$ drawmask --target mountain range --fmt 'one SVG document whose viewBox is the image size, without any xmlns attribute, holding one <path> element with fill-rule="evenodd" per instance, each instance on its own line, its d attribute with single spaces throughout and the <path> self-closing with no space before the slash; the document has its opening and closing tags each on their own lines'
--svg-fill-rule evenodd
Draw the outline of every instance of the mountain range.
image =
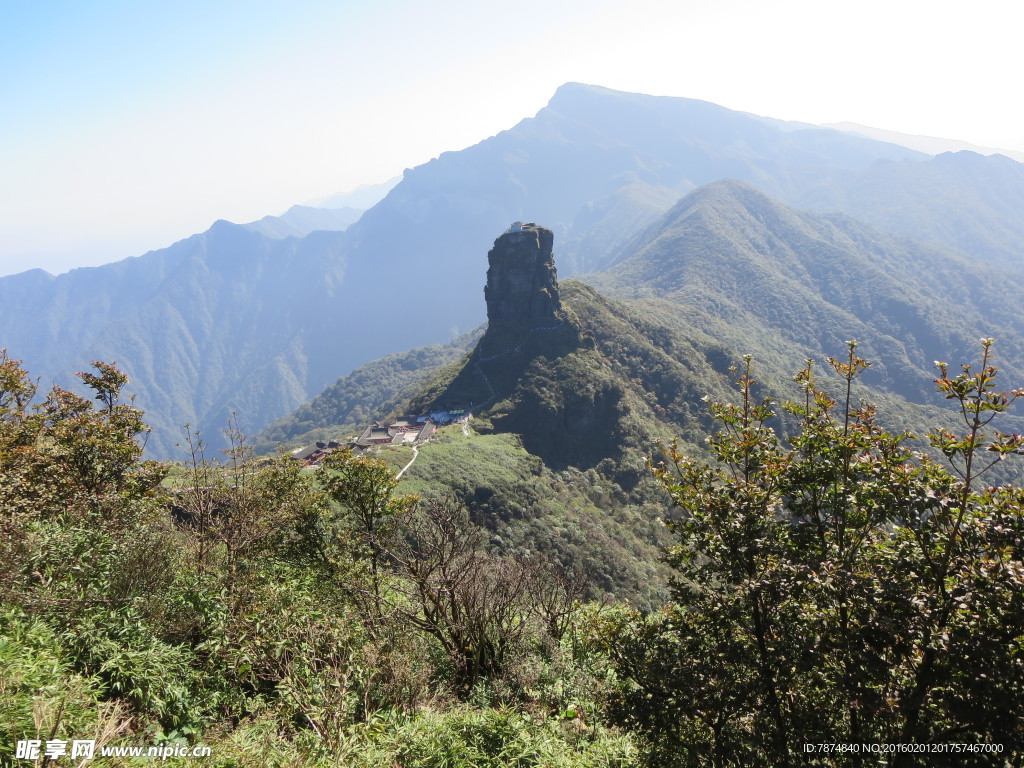
<svg viewBox="0 0 1024 768">
<path fill-rule="evenodd" d="M 594 86 L 567 83 L 537 115 L 466 150 L 447 153 L 407 173 L 385 198 L 364 213 L 294 209 L 279 219 L 240 225 L 217 221 L 207 232 L 133 259 L 55 276 L 36 270 L 0 279 L 0 343 L 46 383 L 66 382 L 93 359 L 115 360 L 125 369 L 152 426 L 149 455 L 171 455 L 186 421 L 215 444 L 229 414 L 237 411 L 241 427 L 255 433 L 363 364 L 416 347 L 443 344 L 484 321 L 485 251 L 513 219 L 538 221 L 554 233 L 559 271 L 581 276 L 604 293 L 633 302 L 628 311 L 733 360 L 744 350 L 759 353 L 776 376 L 798 357 L 838 354 L 846 337 L 862 338 L 866 354 L 880 361 L 868 383 L 895 396 L 926 404 L 930 361 L 967 355 L 977 335 L 995 335 L 1011 373 L 1024 371 L 1020 346 L 1020 242 L 1024 242 L 1024 166 L 1008 158 L 963 152 L 930 156 L 895 144 L 734 112 L 706 102 L 617 92 Z"/>
</svg>

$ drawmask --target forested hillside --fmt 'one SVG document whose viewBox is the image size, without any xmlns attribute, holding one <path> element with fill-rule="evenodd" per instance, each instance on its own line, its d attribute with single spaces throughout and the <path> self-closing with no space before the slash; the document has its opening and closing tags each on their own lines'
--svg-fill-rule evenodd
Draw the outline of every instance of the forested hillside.
<svg viewBox="0 0 1024 768">
<path fill-rule="evenodd" d="M 700 332 L 719 337 L 729 348 L 753 354 L 774 374 L 786 375 L 801 358 L 812 357 L 820 361 L 842 349 L 847 339 L 858 339 L 862 353 L 874 362 L 863 381 L 882 391 L 895 392 L 915 402 L 938 402 L 927 385 L 935 360 L 967 358 L 981 336 L 1000 338 L 1000 365 L 1017 378 L 1024 370 L 1024 323 L 1018 310 L 1024 303 L 1024 288 L 1015 273 L 914 241 L 893 238 L 845 216 L 812 214 L 784 206 L 749 186 L 727 181 L 711 184 L 689 195 L 632 244 L 615 268 L 586 277 L 595 286 L 617 297 L 631 299 L 683 332 Z"/>
<path fill-rule="evenodd" d="M 464 356 L 480 335 L 471 332 L 447 345 L 424 347 L 385 357 L 362 366 L 328 387 L 315 398 L 290 414 L 271 423 L 260 435 L 257 447 L 261 452 L 273 452 L 281 445 L 344 437 L 361 432 L 369 423 L 385 417 L 402 408 L 426 383 L 430 376 L 443 366 Z"/>
</svg>

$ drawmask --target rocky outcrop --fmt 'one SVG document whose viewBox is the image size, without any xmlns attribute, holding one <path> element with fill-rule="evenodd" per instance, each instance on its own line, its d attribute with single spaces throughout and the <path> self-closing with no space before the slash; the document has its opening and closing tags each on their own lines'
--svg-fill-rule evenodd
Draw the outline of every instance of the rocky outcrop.
<svg viewBox="0 0 1024 768">
<path fill-rule="evenodd" d="M 559 314 L 561 307 L 552 252 L 553 234 L 551 230 L 534 225 L 515 225 L 497 239 L 488 255 L 487 283 L 484 289 L 490 330 L 526 330 L 560 324 Z"/>
<path fill-rule="evenodd" d="M 498 238 L 488 254 L 489 265 L 485 290 L 489 326 L 469 358 L 459 371 L 437 389 L 426 393 L 411 406 L 413 411 L 435 408 L 467 408 L 479 413 L 501 402 L 519 387 L 525 370 L 538 358 L 550 363 L 576 351 L 582 346 L 593 347 L 593 339 L 582 337 L 577 319 L 562 306 L 552 253 L 553 233 L 547 228 L 517 222 Z"/>
<path fill-rule="evenodd" d="M 568 330 L 566 316 L 562 309 L 552 251 L 553 235 L 552 230 L 533 224 L 517 223 L 496 239 L 488 255 L 487 283 L 484 289 L 488 316 L 488 329 L 477 350 L 479 359 L 486 360 L 512 352 L 526 352 L 524 345 L 532 346 L 538 335 L 551 337 L 551 332 Z"/>
</svg>

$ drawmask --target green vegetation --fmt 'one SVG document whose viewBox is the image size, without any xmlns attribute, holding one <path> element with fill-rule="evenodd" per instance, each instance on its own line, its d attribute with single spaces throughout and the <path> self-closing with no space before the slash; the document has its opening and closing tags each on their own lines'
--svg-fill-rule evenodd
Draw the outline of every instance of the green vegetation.
<svg viewBox="0 0 1024 768">
<path fill-rule="evenodd" d="M 857 338 L 863 354 L 876 362 L 863 378 L 864 385 L 922 405 L 942 402 L 929 386 L 934 359 L 970 359 L 979 336 L 1001 338 L 1001 365 L 1016 380 L 1024 378 L 1024 329 L 1019 308 L 1024 302 L 1021 284 L 1010 274 L 986 267 L 946 251 L 887 236 L 849 218 L 806 213 L 786 207 L 746 184 L 718 181 L 686 197 L 625 254 L 624 260 L 606 272 L 587 277 L 599 290 L 628 301 L 633 311 L 694 341 L 713 340 L 722 348 L 752 354 L 758 360 L 764 381 L 777 391 L 806 358 L 821 359 L 843 347 L 847 339 Z"/>
<path fill-rule="evenodd" d="M 473 403 L 474 426 L 478 431 L 518 435 L 525 449 L 554 469 L 592 469 L 603 462 L 603 474 L 630 491 L 644 478 L 643 457 L 656 440 L 678 435 L 699 445 L 704 427 L 710 423 L 697 406 L 702 396 L 728 390 L 729 352 L 709 339 L 693 341 L 663 324 L 649 321 L 627 304 L 601 297 L 592 288 L 572 280 L 560 284 L 561 297 L 569 322 L 566 328 L 529 335 L 522 349 L 487 358 L 477 350 L 468 359 L 447 367 L 408 406 L 413 411 Z"/>
<path fill-rule="evenodd" d="M 471 406 L 473 432 L 444 428 L 397 482 L 413 451 L 391 446 L 370 457 L 337 452 L 316 472 L 283 458 L 256 458 L 234 429 L 218 462 L 190 432 L 191 460 L 173 467 L 141 461 L 148 430 L 140 411 L 120 399 L 126 376 L 105 362 L 78 376 L 89 398 L 58 387 L 43 396 L 18 363 L 0 355 L 0 763 L 11 763 L 17 740 L 95 738 L 98 745 L 209 744 L 215 766 L 769 766 L 866 764 L 864 754 L 801 752 L 804 743 L 999 743 L 1007 766 L 1024 761 L 1024 629 L 1022 527 L 1021 421 L 1004 412 L 1021 392 L 997 393 L 988 342 L 978 370 L 939 367 L 937 394 L 929 384 L 933 358 L 966 359 L 980 334 L 1006 337 L 1002 358 L 1012 380 L 1024 379 L 1024 295 L 1016 281 L 1021 168 L 962 154 L 920 163 L 875 163 L 909 153 L 811 132 L 780 132 L 705 104 L 659 101 L 570 85 L 542 115 L 473 149 L 468 177 L 453 154 L 414 172 L 348 239 L 323 232 L 281 243 L 226 223 L 150 257 L 54 278 L 32 273 L 3 280 L 5 327 L 28 354 L 47 354 L 46 381 L 85 349 L 122 350 L 157 426 L 149 451 L 169 452 L 181 413 L 207 429 L 234 409 L 261 426 L 345 363 L 442 335 L 478 316 L 479 244 L 492 235 L 493 212 L 532 201 L 568 227 L 567 253 L 575 267 L 613 267 L 591 281 L 621 298 L 611 301 L 581 283 L 563 282 L 558 323 L 510 322 L 472 351 L 473 338 L 392 356 L 360 368 L 266 432 L 257 448 L 343 436 L 397 410 Z M 882 235 L 845 217 L 795 212 L 742 184 L 721 181 L 698 190 L 649 227 L 678 192 L 730 172 L 794 199 L 825 162 L 832 177 L 806 193 L 808 204 L 851 211 L 903 234 L 929 233 L 1010 269 L 994 271 L 955 254 Z M 855 350 L 819 373 L 808 364 L 854 338 L 877 364 L 867 369 Z M 934 764 L 931 754 L 871 754 L 871 762 L 890 766 Z M 384 294 L 372 268 L 383 257 L 396 284 Z M 614 120 L 593 120 L 596 105 L 612 97 Z M 741 365 L 740 404 L 723 403 Z M 966 754 L 957 764 L 992 765 L 991 753 Z M 756 356 L 761 383 L 754 382 L 741 352 Z M 735 146 L 720 152 L 724 124 Z"/>
<path fill-rule="evenodd" d="M 597 469 L 581 470 L 574 468 L 554 471 L 525 449 L 517 435 L 505 434 L 463 436 L 458 426 L 445 428 L 439 438 L 420 448 L 417 460 L 403 477 L 399 489 L 431 500 L 453 497 L 470 508 L 473 522 L 487 529 L 489 550 L 521 558 L 541 557 L 585 579 L 586 595 L 597 600 L 608 594 L 647 606 L 657 605 L 666 595 L 667 571 L 657 562 L 661 547 L 669 543 L 661 519 L 668 501 L 652 494 L 653 484 L 647 483 L 641 492 L 628 492 Z"/>
<path fill-rule="evenodd" d="M 392 471 L 374 459 L 336 452 L 323 470 L 311 474 L 289 459 L 255 459 L 235 432 L 225 462 L 209 461 L 193 438 L 191 462 L 177 468 L 177 483 L 162 485 L 167 468 L 140 460 L 141 413 L 118 399 L 125 377 L 105 363 L 81 377 L 97 398 L 95 403 L 58 388 L 36 404 L 34 386 L 16 361 L 0 357 L 0 525 L 0 759 L 9 764 L 18 740 L 96 739 L 97 746 L 204 743 L 214 750 L 209 765 L 480 765 L 610 766 L 628 764 L 634 751 L 629 737 L 602 724 L 596 702 L 601 679 L 587 658 L 585 638 L 594 611 L 580 604 L 580 581 L 543 557 L 526 558 L 489 551 L 485 533 L 458 502 L 397 496 Z"/>
<path fill-rule="evenodd" d="M 201 443 L 190 435 L 191 458 L 166 485 L 167 467 L 141 460 L 142 414 L 119 399 L 125 376 L 103 362 L 81 376 L 94 401 L 55 387 L 41 402 L 21 365 L 0 355 L 0 760 L 11 763 L 18 740 L 94 739 L 98 746 L 207 744 L 213 766 L 644 766 L 861 765 L 863 754 L 802 752 L 805 743 L 973 743 L 1002 745 L 996 764 L 1024 759 L 1024 603 L 1024 493 L 1014 486 L 987 486 L 995 467 L 1020 460 L 1024 438 L 992 429 L 1021 391 L 998 392 L 987 340 L 978 369 L 939 367 L 938 390 L 958 407 L 961 429 L 938 427 L 927 438 L 948 469 L 881 426 L 872 407 L 856 400 L 856 381 L 867 366 L 854 349 L 820 381 L 809 364 L 796 378 L 802 398 L 783 407 L 795 425 L 785 442 L 769 425 L 774 409 L 744 365 L 738 405 L 711 403 L 710 461 L 688 458 L 673 444 L 647 480 L 617 485 L 628 451 L 588 469 L 550 467 L 512 433 L 465 434 L 459 424 L 442 430 L 400 482 L 391 463 L 339 450 L 313 473 L 287 458 L 255 458 L 237 432 L 229 432 L 225 461 L 208 460 Z M 559 360 L 590 360 L 589 374 L 629 369 L 625 348 L 603 366 L 593 363 L 614 341 L 595 337 Z M 882 766 L 930 766 L 930 755 L 903 752 L 877 756 Z M 661 346 L 634 349 L 638 366 L 658 364 Z M 959 763 L 991 766 L 993 754 L 981 752 Z M 650 397 L 669 413 L 673 400 L 668 389 Z"/>
<path fill-rule="evenodd" d="M 959 765 L 1016 765 L 1024 755 L 1022 644 L 1024 637 L 1024 492 L 1015 487 L 986 487 L 979 481 L 990 467 L 1020 452 L 1024 438 L 991 430 L 990 423 L 1024 392 L 997 392 L 987 339 L 981 364 L 951 377 L 942 363 L 937 388 L 959 406 L 963 420 L 959 434 L 940 429 L 929 434 L 930 443 L 949 461 L 948 469 L 907 448 L 905 436 L 882 430 L 871 406 L 854 402 L 852 384 L 867 366 L 850 343 L 848 359 L 829 363 L 846 385 L 836 398 L 822 389 L 810 365 L 799 374 L 804 400 L 785 407 L 801 421 L 801 432 L 786 446 L 766 424 L 774 414 L 771 400 L 755 398 L 749 359 L 740 379 L 741 403 L 711 405 L 722 430 L 710 442 L 716 464 L 698 463 L 674 450 L 653 470 L 683 512 L 671 525 L 678 542 L 668 553 L 676 573 L 672 602 L 656 615 L 627 614 L 606 623 L 603 641 L 619 680 L 608 706 L 613 720 L 642 736 L 650 762 L 659 766 L 944 765 L 947 758 L 910 752 L 814 754 L 801 752 L 803 744 L 945 744 L 951 742 L 998 746 L 1001 752 L 966 753 L 951 761 Z"/>
</svg>

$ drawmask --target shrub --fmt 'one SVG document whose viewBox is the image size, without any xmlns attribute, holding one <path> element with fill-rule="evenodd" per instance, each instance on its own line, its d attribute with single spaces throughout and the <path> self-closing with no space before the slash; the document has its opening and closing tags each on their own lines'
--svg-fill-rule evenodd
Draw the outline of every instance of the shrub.
<svg viewBox="0 0 1024 768">
<path fill-rule="evenodd" d="M 614 720 L 644 735 L 652 762 L 658 765 L 860 765 L 862 754 L 805 755 L 804 743 L 1001 743 L 999 760 L 1019 761 L 1024 751 L 1024 567 L 1024 493 L 1016 487 L 981 487 L 979 477 L 993 464 L 1021 450 L 1024 438 L 989 431 L 989 423 L 1024 392 L 996 392 L 990 340 L 984 340 L 981 367 L 964 366 L 955 378 L 939 363 L 938 386 L 962 412 L 964 435 L 936 429 L 929 437 L 934 447 L 951 462 L 949 470 L 907 447 L 907 435 L 890 435 L 877 424 L 872 406 L 852 403 L 851 384 L 867 366 L 851 343 L 847 360 L 829 362 L 847 385 L 837 400 L 820 388 L 809 364 L 798 376 L 806 399 L 786 408 L 801 420 L 802 430 L 786 446 L 768 426 L 773 403 L 753 398 L 750 359 L 739 380 L 740 404 L 711 404 L 722 430 L 709 440 L 717 464 L 701 464 L 682 455 L 673 447 L 655 473 L 683 514 L 670 525 L 679 540 L 667 555 L 676 572 L 672 604 L 657 614 L 607 621 L 603 640 L 620 681 L 609 703 Z M 920 754 L 891 754 L 891 765 L 929 764 Z M 991 764 L 992 754 L 966 754 L 958 765 Z"/>
</svg>

